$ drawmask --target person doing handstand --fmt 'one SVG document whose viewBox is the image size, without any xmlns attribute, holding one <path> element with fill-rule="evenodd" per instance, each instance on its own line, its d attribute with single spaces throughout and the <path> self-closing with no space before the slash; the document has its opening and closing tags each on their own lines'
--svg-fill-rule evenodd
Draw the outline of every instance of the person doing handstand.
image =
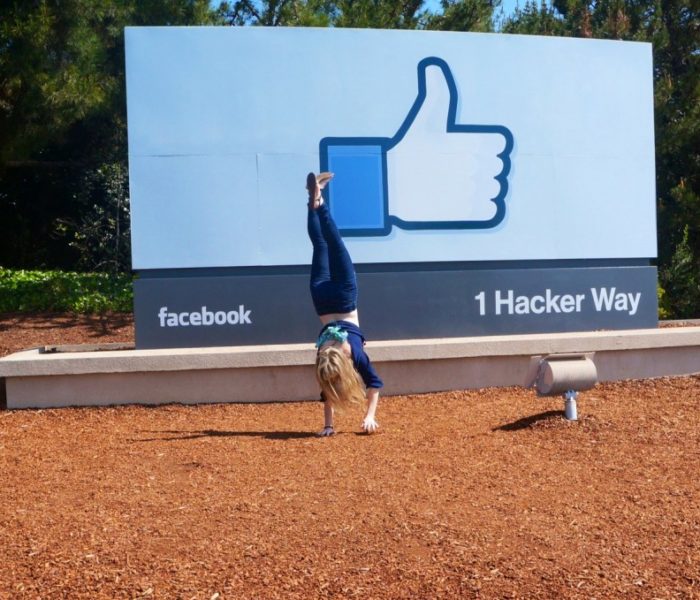
<svg viewBox="0 0 700 600">
<path fill-rule="evenodd" d="M 359 325 L 357 306 L 358 293 L 354 266 L 340 234 L 321 193 L 332 177 L 333 173 L 308 173 L 306 187 L 309 195 L 307 229 L 313 248 L 310 284 L 311 295 L 315 309 L 323 326 L 317 341 L 316 377 L 322 391 L 321 396 L 324 402 L 324 429 L 317 435 L 328 436 L 334 435 L 333 418 L 335 409 L 342 409 L 367 402 L 366 414 L 361 426 L 366 433 L 373 433 L 378 427 L 375 416 L 379 399 L 379 389 L 384 386 L 363 348 L 365 339 Z"/>
</svg>

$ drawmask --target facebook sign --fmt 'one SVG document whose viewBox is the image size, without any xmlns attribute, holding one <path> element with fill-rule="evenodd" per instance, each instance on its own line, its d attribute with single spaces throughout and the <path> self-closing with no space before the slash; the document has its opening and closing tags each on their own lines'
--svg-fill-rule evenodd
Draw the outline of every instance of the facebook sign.
<svg viewBox="0 0 700 600">
<path fill-rule="evenodd" d="M 133 266 L 139 275 L 135 289 L 136 337 L 140 348 L 298 342 L 311 340 L 318 329 L 307 287 L 311 248 L 306 232 L 305 174 L 328 169 L 336 175 L 323 193 L 357 268 L 363 328 L 373 340 L 656 326 L 656 246 L 652 68 L 651 45 L 642 43 L 447 32 L 272 28 L 126 28 L 126 51 Z"/>
</svg>

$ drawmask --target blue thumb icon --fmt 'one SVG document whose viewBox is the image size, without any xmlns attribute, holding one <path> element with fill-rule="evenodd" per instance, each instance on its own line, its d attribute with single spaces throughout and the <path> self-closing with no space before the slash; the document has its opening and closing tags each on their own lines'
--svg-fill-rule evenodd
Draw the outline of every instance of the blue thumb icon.
<svg viewBox="0 0 700 600">
<path fill-rule="evenodd" d="M 333 171 L 337 175 L 325 192 L 335 221 L 344 236 L 387 236 L 395 226 L 405 230 L 457 230 L 494 228 L 505 218 L 513 134 L 503 125 L 468 125 L 456 123 L 458 96 L 457 88 L 448 64 L 440 58 L 428 57 L 418 63 L 418 95 L 401 126 L 393 137 L 324 137 L 320 143 L 321 171 Z"/>
</svg>

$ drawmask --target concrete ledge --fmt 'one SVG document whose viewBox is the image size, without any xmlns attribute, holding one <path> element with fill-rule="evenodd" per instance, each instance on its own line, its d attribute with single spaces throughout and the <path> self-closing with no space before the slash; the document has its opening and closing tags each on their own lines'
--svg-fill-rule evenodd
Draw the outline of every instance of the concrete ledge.
<svg viewBox="0 0 700 600">
<path fill-rule="evenodd" d="M 0 359 L 0 378 L 5 380 L 7 408 L 49 407 L 83 405 L 186 403 L 295 401 L 317 399 L 318 392 L 313 373 L 315 351 L 310 344 L 162 350 L 127 350 L 42 354 L 37 350 L 25 351 Z M 386 383 L 385 394 L 401 394 L 473 388 L 520 385 L 524 383 L 531 356 L 555 353 L 595 352 L 595 361 L 601 381 L 700 373 L 700 327 L 637 330 L 371 342 L 366 348 Z"/>
</svg>

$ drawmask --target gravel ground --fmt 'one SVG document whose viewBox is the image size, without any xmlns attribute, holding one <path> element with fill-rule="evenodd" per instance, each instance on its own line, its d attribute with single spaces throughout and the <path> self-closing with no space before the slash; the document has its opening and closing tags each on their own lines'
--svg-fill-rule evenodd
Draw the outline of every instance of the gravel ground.
<svg viewBox="0 0 700 600">
<path fill-rule="evenodd" d="M 515 387 L 383 398 L 379 409 L 380 432 L 369 437 L 358 433 L 361 414 L 342 415 L 335 438 L 313 437 L 323 420 L 319 403 L 88 408 L 0 412 L 0 598 L 180 598 L 185 599 L 286 598 L 700 598 L 700 376 L 604 384 L 580 395 L 578 423 L 561 418 L 562 402 Z M 51 315 L 0 315 L 0 355 L 34 345 L 133 340 L 131 317 L 115 315 L 105 319 Z"/>
</svg>

